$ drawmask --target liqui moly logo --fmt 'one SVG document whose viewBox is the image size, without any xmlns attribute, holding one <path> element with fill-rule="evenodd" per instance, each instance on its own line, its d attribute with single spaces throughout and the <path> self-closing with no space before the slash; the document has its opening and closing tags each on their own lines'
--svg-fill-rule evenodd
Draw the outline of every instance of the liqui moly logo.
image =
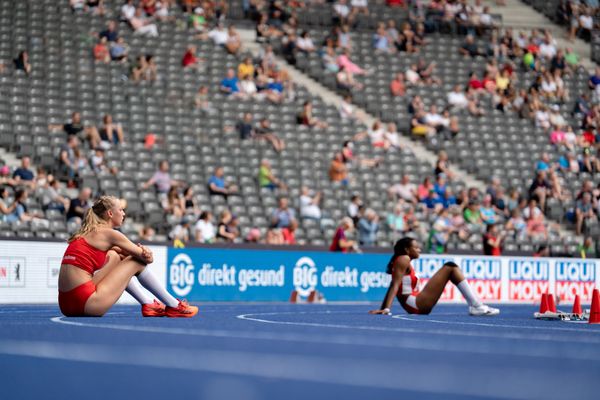
<svg viewBox="0 0 600 400">
<path fill-rule="evenodd" d="M 487 280 L 494 279 L 501 279 L 501 266 L 500 260 L 495 259 L 477 258 L 463 258 L 461 265 L 464 274 L 466 278 L 471 279 Z"/>
<path fill-rule="evenodd" d="M 461 263 L 461 267 L 465 276 L 474 290 L 482 300 L 501 300 L 501 265 L 500 260 L 488 258 L 464 258 Z"/>
<path fill-rule="evenodd" d="M 415 271 L 419 277 L 427 279 L 432 277 L 445 263 L 451 261 L 456 262 L 452 257 L 424 257 L 411 261 L 411 262 Z"/>
<path fill-rule="evenodd" d="M 550 271 L 549 262 L 544 260 L 518 259 L 513 259 L 509 261 L 509 299 L 520 301 L 534 301 L 540 298 L 541 294 L 548 292 L 550 288 L 549 279 Z"/>
<path fill-rule="evenodd" d="M 592 292 L 595 287 L 595 283 L 598 265 L 595 261 L 574 261 L 557 261 L 555 265 L 556 286 L 555 291 L 561 300 L 570 301 L 574 300 L 575 295 L 579 294 L 583 302 L 587 302 L 591 301 Z"/>
</svg>

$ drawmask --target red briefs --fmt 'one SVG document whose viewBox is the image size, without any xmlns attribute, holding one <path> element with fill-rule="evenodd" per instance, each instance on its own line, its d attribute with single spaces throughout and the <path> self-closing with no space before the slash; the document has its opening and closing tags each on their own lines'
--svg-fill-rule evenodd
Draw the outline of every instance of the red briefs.
<svg viewBox="0 0 600 400">
<path fill-rule="evenodd" d="M 60 310 L 64 315 L 69 317 L 84 316 L 85 305 L 88 299 L 96 290 L 95 284 L 91 280 L 67 292 L 63 292 L 59 291 L 58 299 Z"/>
</svg>

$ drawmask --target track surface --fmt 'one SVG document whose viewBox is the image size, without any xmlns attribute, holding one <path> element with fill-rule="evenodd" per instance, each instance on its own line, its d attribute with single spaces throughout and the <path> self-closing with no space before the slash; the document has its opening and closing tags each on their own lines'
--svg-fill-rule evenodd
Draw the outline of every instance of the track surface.
<svg viewBox="0 0 600 400">
<path fill-rule="evenodd" d="M 103 318 L 62 318 L 56 306 L 3 306 L 0 310 L 0 386 L 3 399 L 177 399 L 253 400 L 324 399 L 334 400 L 415 398 L 422 399 L 598 399 L 600 368 L 600 326 L 581 323 L 537 321 L 531 318 L 535 308 L 528 306 L 502 306 L 500 317 L 469 317 L 462 305 L 439 305 L 430 316 L 410 316 L 396 308 L 394 317 L 367 315 L 368 305 L 210 304 L 202 305 L 199 317 L 191 319 L 142 318 L 137 306 L 116 306 Z"/>
</svg>

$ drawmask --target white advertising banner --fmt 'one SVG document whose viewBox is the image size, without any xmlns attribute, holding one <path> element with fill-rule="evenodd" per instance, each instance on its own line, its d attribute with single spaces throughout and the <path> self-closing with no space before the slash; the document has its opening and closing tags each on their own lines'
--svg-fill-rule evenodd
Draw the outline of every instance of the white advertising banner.
<svg viewBox="0 0 600 400">
<path fill-rule="evenodd" d="M 58 291 L 58 275 L 63 254 L 67 246 L 67 243 L 23 241 L 2 241 L 0 243 L 0 304 L 51 303 L 57 303 Z M 166 286 L 166 246 L 150 246 L 154 254 L 154 263 L 149 267 Z M 136 303 L 132 297 L 125 293 L 118 302 L 124 304 Z"/>
</svg>

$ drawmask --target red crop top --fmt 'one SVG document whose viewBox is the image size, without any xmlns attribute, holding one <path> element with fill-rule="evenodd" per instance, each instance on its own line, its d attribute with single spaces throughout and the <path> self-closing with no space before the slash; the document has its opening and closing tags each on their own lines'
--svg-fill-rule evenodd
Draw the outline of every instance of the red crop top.
<svg viewBox="0 0 600 400">
<path fill-rule="evenodd" d="M 91 274 L 100 269 L 105 265 L 107 251 L 102 251 L 92 246 L 82 237 L 81 237 L 71 242 L 67 248 L 63 257 L 61 264 L 67 264 L 75 266 L 84 270 Z"/>
</svg>

